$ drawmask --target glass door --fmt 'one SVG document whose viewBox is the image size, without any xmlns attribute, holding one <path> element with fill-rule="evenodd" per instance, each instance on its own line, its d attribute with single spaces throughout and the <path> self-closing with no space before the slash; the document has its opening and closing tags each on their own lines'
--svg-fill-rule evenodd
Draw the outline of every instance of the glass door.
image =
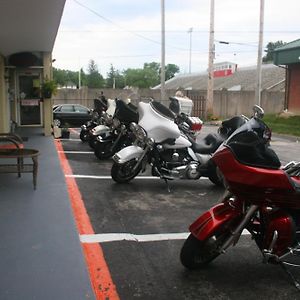
<svg viewBox="0 0 300 300">
<path fill-rule="evenodd" d="M 40 86 L 40 74 L 18 74 L 18 84 L 19 106 L 19 121 L 20 125 L 42 125 L 42 111 L 41 107 Z"/>
</svg>

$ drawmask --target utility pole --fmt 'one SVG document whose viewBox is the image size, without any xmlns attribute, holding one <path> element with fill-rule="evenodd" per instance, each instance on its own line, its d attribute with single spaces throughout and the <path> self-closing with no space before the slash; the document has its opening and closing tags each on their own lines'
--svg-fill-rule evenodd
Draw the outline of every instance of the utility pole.
<svg viewBox="0 0 300 300">
<path fill-rule="evenodd" d="M 207 118 L 211 115 L 213 115 L 213 78 L 214 74 L 213 65 L 215 52 L 214 45 L 214 0 L 210 0 L 210 21 L 209 42 L 209 46 L 208 67 L 208 82 L 207 91 L 206 112 L 206 118 Z"/>
<path fill-rule="evenodd" d="M 81 87 L 81 69 L 80 67 L 78 74 L 78 89 L 82 88 Z"/>
<path fill-rule="evenodd" d="M 190 35 L 190 42 L 189 57 L 189 72 L 191 75 L 191 64 L 192 48 L 192 36 L 193 28 L 191 28 L 193 27 L 189 28 L 188 32 Z"/>
<path fill-rule="evenodd" d="M 161 101 L 164 101 L 165 99 L 165 5 L 164 0 L 161 0 Z"/>
<path fill-rule="evenodd" d="M 260 107 L 261 103 L 261 87 L 262 59 L 263 38 L 264 16 L 264 0 L 260 0 L 260 12 L 259 31 L 259 43 L 258 47 L 257 66 L 256 84 L 255 95 L 255 103 L 259 105 Z"/>
</svg>

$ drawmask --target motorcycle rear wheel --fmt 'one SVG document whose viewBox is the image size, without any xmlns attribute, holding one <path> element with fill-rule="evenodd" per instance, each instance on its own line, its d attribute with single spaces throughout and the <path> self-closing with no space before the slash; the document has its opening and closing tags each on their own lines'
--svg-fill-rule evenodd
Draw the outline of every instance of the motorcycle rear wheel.
<svg viewBox="0 0 300 300">
<path fill-rule="evenodd" d="M 108 142 L 104 143 L 98 143 L 95 145 L 94 152 L 95 156 L 100 160 L 107 159 L 111 157 L 114 153 L 115 152 L 111 151 L 112 142 Z"/>
<path fill-rule="evenodd" d="M 119 164 L 114 162 L 111 171 L 111 176 L 114 181 L 118 183 L 127 183 L 137 176 L 139 173 L 141 169 L 141 166 L 138 166 L 138 167 L 134 172 L 133 169 L 136 164 L 136 160 L 134 159 L 131 160 L 122 164 Z"/>
<path fill-rule="evenodd" d="M 217 232 L 212 236 L 202 241 L 199 240 L 191 233 L 185 242 L 181 250 L 180 257 L 181 263 L 188 269 L 200 269 L 204 267 L 220 255 L 219 248 L 224 242 L 230 234 L 229 230 L 224 232 Z"/>
</svg>

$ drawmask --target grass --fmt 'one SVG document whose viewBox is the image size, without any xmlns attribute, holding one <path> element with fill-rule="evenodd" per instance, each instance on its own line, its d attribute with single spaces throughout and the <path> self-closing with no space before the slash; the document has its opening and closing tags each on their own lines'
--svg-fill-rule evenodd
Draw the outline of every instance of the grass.
<svg viewBox="0 0 300 300">
<path fill-rule="evenodd" d="M 285 117 L 281 117 L 277 115 L 271 114 L 267 114 L 269 115 L 265 115 L 263 119 L 266 124 L 271 128 L 272 132 L 281 134 L 285 134 L 297 136 L 300 136 L 300 116 L 291 116 L 287 118 Z"/>
</svg>

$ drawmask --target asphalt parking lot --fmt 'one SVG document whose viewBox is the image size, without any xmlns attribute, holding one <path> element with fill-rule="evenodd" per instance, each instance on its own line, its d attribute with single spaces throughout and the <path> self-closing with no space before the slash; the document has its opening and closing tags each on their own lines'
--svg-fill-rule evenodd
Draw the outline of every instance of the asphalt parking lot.
<svg viewBox="0 0 300 300">
<path fill-rule="evenodd" d="M 210 266 L 200 271 L 189 271 L 184 269 L 179 260 L 179 253 L 185 238 L 188 233 L 188 227 L 199 215 L 217 202 L 223 194 L 223 189 L 215 186 L 206 178 L 195 181 L 181 180 L 170 182 L 170 193 L 164 181 L 154 178 L 150 178 L 148 173 L 135 179 L 131 183 L 123 185 L 116 184 L 110 177 L 111 160 L 99 161 L 88 146 L 79 140 L 79 129 L 72 131 L 70 140 L 62 140 L 63 148 L 82 196 L 89 217 L 95 233 L 95 238 L 100 244 L 120 299 L 175 299 L 300 299 L 300 294 L 290 283 L 287 275 L 277 266 L 263 264 L 261 255 L 255 244 L 248 235 L 243 235 L 236 246 L 228 249 L 227 253 L 216 259 Z M 300 161 L 300 143 L 294 140 L 281 137 L 273 137 L 272 146 L 278 154 L 283 164 L 291 160 Z M 217 129 L 216 127 L 204 127 L 201 136 Z M 296 273 L 300 279 L 300 271 Z"/>
</svg>

